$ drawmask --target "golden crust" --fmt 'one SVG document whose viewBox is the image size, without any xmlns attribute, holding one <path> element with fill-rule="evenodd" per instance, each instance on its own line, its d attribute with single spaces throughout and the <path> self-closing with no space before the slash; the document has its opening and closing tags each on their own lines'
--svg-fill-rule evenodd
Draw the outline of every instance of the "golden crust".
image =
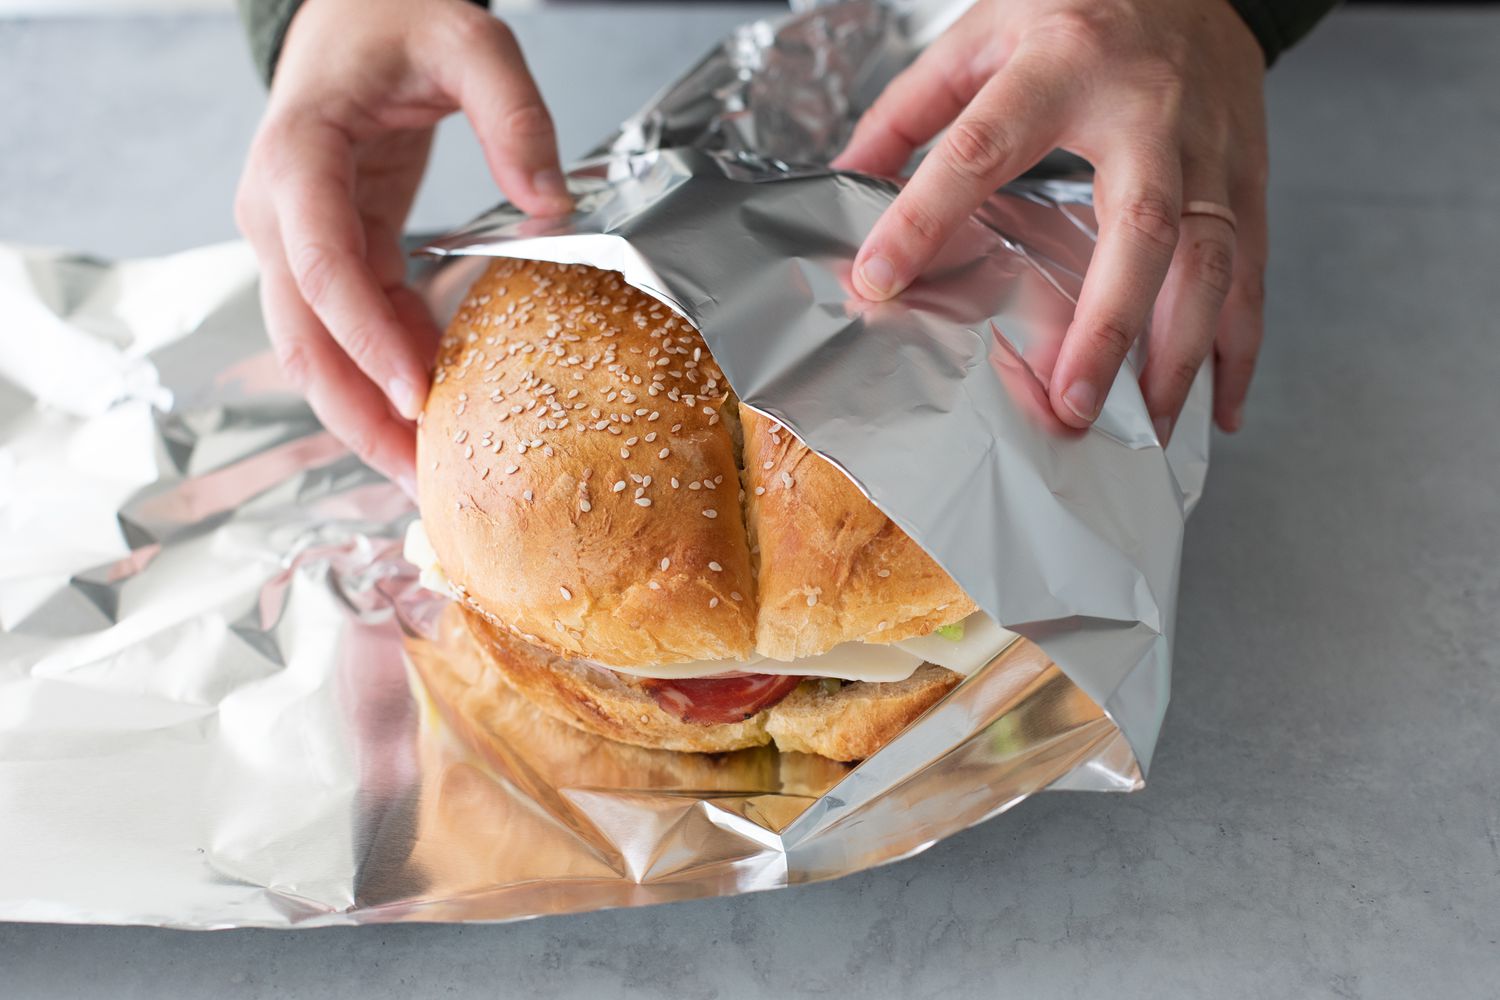
<svg viewBox="0 0 1500 1000">
<path fill-rule="evenodd" d="M 726 383 L 697 332 L 655 300 L 627 285 L 614 271 L 497 259 L 477 282 L 444 337 L 418 437 L 419 494 L 425 528 L 445 573 L 473 602 L 539 646 L 605 663 L 628 665 L 746 657 L 751 652 L 755 614 L 753 581 L 739 498 L 734 443 L 720 412 L 728 399 Z"/>
<path fill-rule="evenodd" d="M 771 420 L 742 405 L 747 520 L 758 547 L 758 617 L 755 640 L 757 651 L 776 659 L 787 660 L 819 653 L 846 641 L 892 642 L 921 635 L 973 613 L 977 607 L 948 575 L 841 472 Z"/>
<path fill-rule="evenodd" d="M 636 746 L 669 750 L 716 753 L 775 743 L 777 748 L 843 761 L 864 759 L 898 734 L 962 681 L 960 675 L 928 663 L 904 681 L 878 684 L 859 682 L 842 685 L 836 692 L 825 692 L 817 682 L 804 683 L 779 703 L 738 724 L 705 724 L 685 722 L 659 707 L 636 678 L 569 661 L 522 642 L 467 609 L 463 617 L 489 671 L 472 681 L 477 688 L 498 679 L 550 716 L 584 731 Z"/>
</svg>

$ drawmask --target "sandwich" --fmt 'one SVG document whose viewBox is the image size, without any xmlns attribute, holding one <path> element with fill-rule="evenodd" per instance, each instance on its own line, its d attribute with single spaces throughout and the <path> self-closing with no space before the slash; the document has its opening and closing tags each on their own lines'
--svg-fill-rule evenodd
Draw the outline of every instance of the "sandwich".
<svg viewBox="0 0 1500 1000">
<path fill-rule="evenodd" d="M 419 519 L 407 533 L 407 557 L 420 568 L 424 585 L 453 596 L 486 670 L 474 683 L 504 684 L 540 712 L 587 732 L 645 748 L 714 753 L 767 745 L 848 762 L 870 756 L 1004 647 L 1011 636 L 982 613 L 948 574 L 834 466 L 812 452 L 782 424 L 740 403 L 693 325 L 610 270 L 497 258 L 474 285 L 444 335 L 417 437 Z"/>
</svg>

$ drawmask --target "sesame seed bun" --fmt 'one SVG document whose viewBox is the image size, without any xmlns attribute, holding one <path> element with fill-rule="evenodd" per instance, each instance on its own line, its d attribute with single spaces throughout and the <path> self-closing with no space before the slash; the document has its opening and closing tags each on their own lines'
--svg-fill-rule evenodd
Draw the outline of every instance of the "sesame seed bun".
<svg viewBox="0 0 1500 1000">
<path fill-rule="evenodd" d="M 609 270 L 497 258 L 475 285 L 444 336 L 418 436 L 419 501 L 425 530 L 440 565 L 471 611 L 488 621 L 487 640 L 507 681 L 554 716 L 608 737 L 645 746 L 717 751 L 769 742 L 841 758 L 871 741 L 844 736 L 859 726 L 832 726 L 833 736 L 803 738 L 827 720 L 777 724 L 776 706 L 741 724 L 684 723 L 664 712 L 629 677 L 605 684 L 590 666 L 587 683 L 572 684 L 572 660 L 625 668 L 764 655 L 784 661 L 822 653 L 844 641 L 898 642 L 967 616 L 976 608 L 953 580 L 839 471 L 774 422 L 739 404 L 695 328 Z M 865 733 L 885 733 L 884 718 L 908 720 L 957 682 L 954 674 L 928 665 L 917 697 L 897 683 L 846 685 L 841 707 L 868 715 Z M 611 719 L 588 721 L 586 708 L 603 703 Z M 804 699 L 800 689 L 785 699 L 787 720 Z M 877 707 L 884 696 L 894 699 L 888 714 Z"/>
<path fill-rule="evenodd" d="M 613 272 L 498 259 L 477 283 L 444 337 L 418 437 L 419 499 L 424 526 L 446 575 L 474 604 L 536 644 L 555 652 L 621 666 L 747 657 L 754 647 L 755 590 L 740 504 L 735 442 L 724 418 L 728 387 L 696 331 Z"/>
<path fill-rule="evenodd" d="M 761 654 L 783 661 L 817 654 L 846 641 L 888 643 L 927 634 L 978 610 L 964 592 L 915 542 L 874 506 L 845 475 L 773 421 L 743 408 L 746 521 L 758 543 L 756 648 Z"/>
</svg>

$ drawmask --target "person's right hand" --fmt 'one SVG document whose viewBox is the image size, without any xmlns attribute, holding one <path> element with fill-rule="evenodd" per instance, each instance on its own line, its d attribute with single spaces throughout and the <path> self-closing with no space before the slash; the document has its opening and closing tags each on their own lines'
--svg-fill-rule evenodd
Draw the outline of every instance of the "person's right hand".
<svg viewBox="0 0 1500 1000">
<path fill-rule="evenodd" d="M 253 142 L 236 198 L 237 223 L 253 246 L 262 268 L 261 297 L 268 331 L 283 371 L 306 395 L 323 424 L 367 462 L 414 494 L 414 435 L 412 425 L 425 400 L 438 332 L 419 297 L 406 285 L 400 235 L 428 157 L 435 123 L 460 108 L 472 123 L 495 181 L 514 204 L 532 214 L 558 214 L 572 207 L 559 166 L 553 124 L 511 32 L 484 10 L 464 0 L 305 0 L 287 31 L 265 115 Z"/>
</svg>

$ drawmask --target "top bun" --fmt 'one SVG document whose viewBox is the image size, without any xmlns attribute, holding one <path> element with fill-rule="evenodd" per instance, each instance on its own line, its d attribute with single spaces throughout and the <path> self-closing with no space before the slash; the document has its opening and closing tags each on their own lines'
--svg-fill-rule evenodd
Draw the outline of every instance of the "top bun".
<svg viewBox="0 0 1500 1000">
<path fill-rule="evenodd" d="M 964 617 L 975 608 L 958 586 L 838 470 L 812 453 L 784 428 L 739 405 L 697 331 L 687 321 L 608 270 L 497 258 L 472 289 L 444 336 L 418 436 L 419 500 L 424 526 L 444 572 L 472 607 L 536 645 L 611 666 L 631 666 L 745 658 L 757 650 L 779 660 L 814 654 L 848 640 L 897 641 Z"/>
</svg>

